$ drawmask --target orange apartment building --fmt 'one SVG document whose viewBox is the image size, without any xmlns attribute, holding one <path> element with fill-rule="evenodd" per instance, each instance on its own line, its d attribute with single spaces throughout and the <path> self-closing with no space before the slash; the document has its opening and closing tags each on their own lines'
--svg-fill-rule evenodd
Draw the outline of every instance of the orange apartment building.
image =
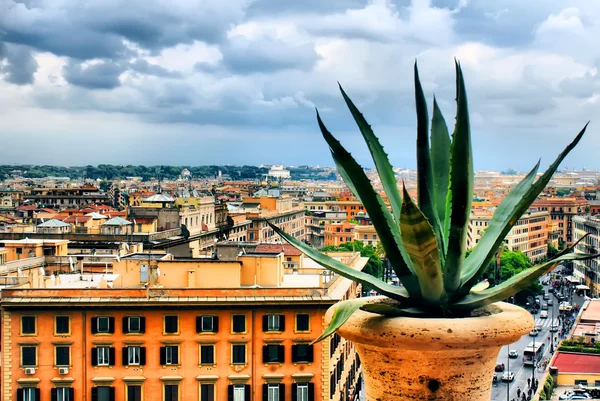
<svg viewBox="0 0 600 401">
<path fill-rule="evenodd" d="M 86 275 L 79 279 L 60 275 L 36 288 L 14 288 L 2 289 L 2 392 L 4 401 L 182 401 L 249 400 L 338 401 L 355 400 L 360 389 L 360 364 L 350 343 L 336 335 L 315 345 L 310 344 L 324 329 L 323 317 L 328 307 L 339 300 L 356 297 L 361 287 L 342 277 L 322 274 L 322 267 L 298 254 L 293 256 L 302 266 L 294 275 L 285 273 L 285 255 L 283 251 L 248 254 L 231 261 L 188 259 L 178 260 L 150 257 L 146 254 L 132 254 L 115 263 L 112 274 L 102 276 L 101 285 L 86 289 Z M 366 260 L 357 254 L 340 254 L 341 260 L 356 269 L 363 269 Z"/>
<path fill-rule="evenodd" d="M 322 212 L 344 212 L 346 215 L 346 220 L 351 220 L 359 213 L 364 213 L 365 211 L 364 207 L 361 202 L 352 197 L 344 197 L 339 200 L 318 201 L 304 202 L 304 207 L 307 211 Z"/>
<path fill-rule="evenodd" d="M 532 206 L 541 210 L 549 212 L 551 220 L 558 222 L 558 239 L 567 245 L 571 245 L 574 241 L 573 224 L 572 219 L 574 216 L 586 214 L 589 207 L 589 203 L 586 199 L 570 198 L 558 198 L 551 197 L 553 198 L 542 198 L 535 201 Z"/>
<path fill-rule="evenodd" d="M 356 224 L 345 221 L 340 223 L 325 223 L 324 230 L 325 228 L 325 246 L 338 246 L 344 243 L 351 242 L 355 240 L 355 231 Z"/>
<path fill-rule="evenodd" d="M 524 214 L 513 227 L 504 240 L 505 246 L 512 251 L 521 251 L 527 255 L 533 263 L 547 255 L 547 245 L 550 237 L 549 231 L 552 227 L 552 222 L 548 211 L 541 211 L 533 210 Z M 467 247 L 472 248 L 478 243 L 485 230 L 489 225 L 494 212 L 487 210 L 476 210 L 472 212 L 467 233 Z"/>
</svg>

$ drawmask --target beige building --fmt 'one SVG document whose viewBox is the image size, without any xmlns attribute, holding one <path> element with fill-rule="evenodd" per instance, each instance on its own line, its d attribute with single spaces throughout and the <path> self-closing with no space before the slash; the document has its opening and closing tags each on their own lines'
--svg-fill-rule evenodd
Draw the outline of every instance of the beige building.
<svg viewBox="0 0 600 401">
<path fill-rule="evenodd" d="M 545 211 L 530 210 L 521 217 L 509 232 L 504 241 L 505 246 L 512 251 L 521 251 L 527 255 L 533 263 L 547 255 L 548 234 L 551 223 L 549 212 Z M 476 210 L 472 212 L 467 234 L 467 247 L 472 248 L 476 246 L 484 232 L 489 225 L 493 215 L 493 211 L 488 209 Z"/>
</svg>

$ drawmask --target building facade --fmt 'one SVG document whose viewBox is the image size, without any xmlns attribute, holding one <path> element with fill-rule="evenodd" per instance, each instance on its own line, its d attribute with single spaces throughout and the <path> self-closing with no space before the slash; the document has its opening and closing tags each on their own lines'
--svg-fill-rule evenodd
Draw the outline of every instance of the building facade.
<svg viewBox="0 0 600 401">
<path fill-rule="evenodd" d="M 563 242 L 567 245 L 571 245 L 574 241 L 573 230 L 573 225 L 572 221 L 573 217 L 586 214 L 589 207 L 589 203 L 586 199 L 570 198 L 543 198 L 535 201 L 532 206 L 541 210 L 549 212 L 551 220 L 558 222 L 558 228 L 559 242 Z"/>
<path fill-rule="evenodd" d="M 547 246 L 549 239 L 549 228 L 553 227 L 548 210 L 544 211 L 530 210 L 521 217 L 506 236 L 504 242 L 505 246 L 512 251 L 521 251 L 527 255 L 533 263 L 547 256 Z M 472 248 L 478 243 L 491 221 L 493 215 L 493 211 L 483 210 L 477 210 L 472 213 L 467 233 L 467 247 Z"/>
<path fill-rule="evenodd" d="M 2 300 L 2 384 L 3 400 L 52 401 L 92 400 L 97 401 L 188 401 L 245 400 L 344 401 L 357 399 L 361 367 L 351 344 L 337 335 L 315 345 L 310 344 L 325 328 L 323 318 L 328 307 L 339 300 L 353 298 L 360 294 L 360 286 L 336 275 L 325 282 L 316 267 L 304 266 L 295 274 L 285 274 L 285 250 L 279 253 L 255 253 L 230 261 L 173 260 L 151 258 L 138 254 L 125 257 L 113 265 L 113 275 L 103 276 L 102 282 L 110 277 L 112 287 L 80 288 L 42 283 L 38 288 L 4 289 Z M 342 261 L 360 270 L 367 261 L 355 254 L 343 254 Z M 71 281 L 59 276 L 54 283 Z M 292 284 L 303 276 L 302 285 Z"/>
</svg>

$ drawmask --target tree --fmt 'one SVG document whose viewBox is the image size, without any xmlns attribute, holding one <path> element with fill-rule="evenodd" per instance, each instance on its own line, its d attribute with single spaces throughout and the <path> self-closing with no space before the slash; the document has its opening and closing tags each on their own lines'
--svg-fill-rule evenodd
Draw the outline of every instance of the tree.
<svg viewBox="0 0 600 401">
<path fill-rule="evenodd" d="M 547 254 L 547 258 L 550 259 L 554 258 L 559 252 L 560 251 L 556 248 L 550 243 L 548 243 Z"/>
<path fill-rule="evenodd" d="M 511 251 L 505 248 L 501 251 L 500 260 L 500 267 L 498 273 L 498 281 L 496 277 L 496 262 L 492 261 L 486 268 L 482 276 L 482 279 L 487 279 L 490 283 L 491 286 L 499 284 L 505 281 L 524 270 L 533 266 L 527 255 L 520 251 Z M 536 296 L 543 293 L 543 288 L 540 283 L 537 281 L 532 284 L 518 293 L 516 297 L 517 302 L 521 303 L 525 303 L 528 296 Z M 467 256 L 471 253 L 471 249 L 467 251 Z"/>
<path fill-rule="evenodd" d="M 334 252 L 338 251 L 347 252 L 360 252 L 361 257 L 368 257 L 369 259 L 362 271 L 378 278 L 382 278 L 384 269 L 383 261 L 376 247 L 370 244 L 365 245 L 362 241 L 355 241 L 343 243 L 338 246 L 328 245 L 320 250 L 324 252 Z M 364 285 L 362 290 L 366 291 L 371 290 Z"/>
</svg>

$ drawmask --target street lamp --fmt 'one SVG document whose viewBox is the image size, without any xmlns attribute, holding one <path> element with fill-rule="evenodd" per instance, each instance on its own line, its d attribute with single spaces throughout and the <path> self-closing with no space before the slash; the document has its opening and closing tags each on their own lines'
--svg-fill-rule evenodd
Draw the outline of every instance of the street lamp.
<svg viewBox="0 0 600 401">
<path fill-rule="evenodd" d="M 554 333 L 552 330 L 555 323 L 554 318 L 554 309 L 555 311 L 554 304 L 552 306 L 552 320 L 550 329 L 551 347 L 551 354 L 555 353 L 554 352 Z"/>
</svg>

